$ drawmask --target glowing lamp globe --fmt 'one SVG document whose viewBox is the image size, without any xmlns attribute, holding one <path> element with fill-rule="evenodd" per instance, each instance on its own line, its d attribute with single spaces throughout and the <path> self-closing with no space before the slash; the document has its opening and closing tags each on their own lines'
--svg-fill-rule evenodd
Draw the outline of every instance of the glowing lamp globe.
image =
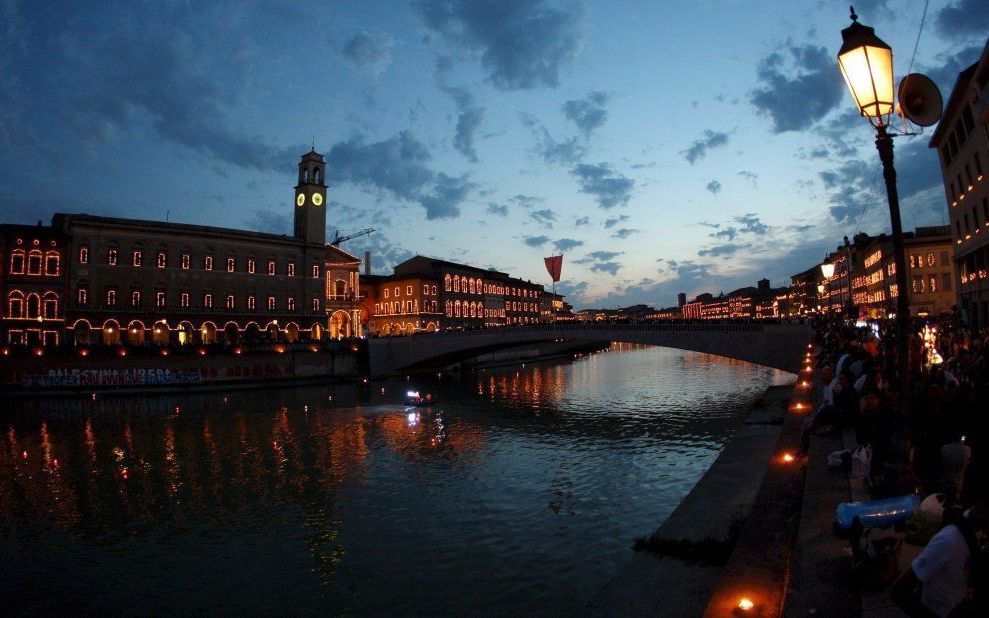
<svg viewBox="0 0 989 618">
<path fill-rule="evenodd" d="M 888 125 L 895 106 L 892 51 L 890 46 L 876 36 L 873 28 L 865 26 L 857 22 L 858 17 L 853 11 L 851 15 L 853 22 L 850 26 L 842 30 L 843 43 L 838 53 L 838 61 L 842 74 L 861 115 L 867 117 L 871 124 L 877 128 Z"/>
<path fill-rule="evenodd" d="M 822 263 L 820 267 L 822 274 L 826 279 L 830 279 L 834 275 L 835 269 L 835 264 L 829 263 Z"/>
<path fill-rule="evenodd" d="M 825 285 L 821 284 L 820 283 L 817 287 L 818 293 L 821 295 L 823 295 L 825 291 Z"/>
</svg>

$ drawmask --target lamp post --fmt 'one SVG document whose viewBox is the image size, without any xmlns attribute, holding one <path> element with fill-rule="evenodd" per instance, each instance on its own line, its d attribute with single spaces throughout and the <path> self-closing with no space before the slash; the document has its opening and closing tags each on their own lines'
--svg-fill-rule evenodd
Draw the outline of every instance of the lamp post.
<svg viewBox="0 0 989 618">
<path fill-rule="evenodd" d="M 818 308 L 820 311 L 821 307 L 821 297 L 823 297 L 825 293 L 826 288 L 825 284 L 822 283 L 817 285 L 817 290 L 819 295 Z"/>
<path fill-rule="evenodd" d="M 843 43 L 838 53 L 838 61 L 842 74 L 860 112 L 877 131 L 876 144 L 882 165 L 890 212 L 897 291 L 896 317 L 897 365 L 901 398 L 905 402 L 909 395 L 909 314 L 902 232 L 893 155 L 893 141 L 888 129 L 894 108 L 893 64 L 891 48 L 874 34 L 874 29 L 857 22 L 858 17 L 852 9 L 851 18 L 853 23 L 842 31 Z"/>
<path fill-rule="evenodd" d="M 853 315 L 857 316 L 854 311 L 854 300 L 852 290 L 852 274 L 851 251 L 851 246 L 848 238 L 846 235 L 843 240 L 846 253 L 846 269 L 847 291 L 847 314 L 849 317 Z"/>
</svg>

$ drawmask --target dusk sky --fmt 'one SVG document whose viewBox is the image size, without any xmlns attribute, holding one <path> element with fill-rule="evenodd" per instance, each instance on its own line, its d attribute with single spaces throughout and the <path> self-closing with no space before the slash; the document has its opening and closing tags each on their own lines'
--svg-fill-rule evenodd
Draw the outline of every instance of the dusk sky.
<svg viewBox="0 0 989 618">
<path fill-rule="evenodd" d="M 888 211 L 872 130 L 854 111 L 836 63 L 841 29 L 848 25 L 848 2 L 815 0 L 658 2 L 499 0 L 392 2 L 0 2 L 0 209 L 2 222 L 31 223 L 60 212 L 99 214 L 291 233 L 296 163 L 312 144 L 327 157 L 329 234 L 374 226 L 374 237 L 347 242 L 343 248 L 359 255 L 370 248 L 376 274 L 417 253 L 499 270 L 550 285 L 541 258 L 562 250 L 565 256 L 561 289 L 576 307 L 674 304 L 676 292 L 729 291 L 768 276 L 775 287 L 816 262 L 845 235 L 888 230 Z M 934 78 L 946 100 L 958 72 L 977 60 L 989 29 L 987 0 L 931 0 L 912 68 Z M 904 229 L 945 223 L 945 207 L 937 156 L 927 145 L 932 129 L 896 141 Z M 924 8 L 923 0 L 855 1 L 860 20 L 893 47 L 897 81 L 908 71 Z"/>
</svg>

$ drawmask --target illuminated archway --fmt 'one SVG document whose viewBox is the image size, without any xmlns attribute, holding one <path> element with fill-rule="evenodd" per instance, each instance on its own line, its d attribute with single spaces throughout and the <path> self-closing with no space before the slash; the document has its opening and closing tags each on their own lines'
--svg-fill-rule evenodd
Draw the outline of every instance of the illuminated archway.
<svg viewBox="0 0 989 618">
<path fill-rule="evenodd" d="M 152 344 L 160 346 L 167 346 L 170 342 L 170 329 L 166 321 L 160 320 L 152 326 Z"/>
<path fill-rule="evenodd" d="M 217 332 L 216 326 L 213 322 L 207 321 L 202 324 L 200 328 L 200 334 L 201 342 L 205 345 L 215 344 L 217 341 Z"/>
<path fill-rule="evenodd" d="M 299 329 L 298 325 L 293 322 L 286 325 L 285 332 L 285 340 L 290 343 L 297 343 L 299 340 Z"/>
<path fill-rule="evenodd" d="M 254 321 L 250 321 L 245 327 L 243 334 L 243 341 L 250 345 L 255 345 L 261 343 L 263 340 L 260 327 L 258 323 Z"/>
<path fill-rule="evenodd" d="M 311 339 L 314 341 L 318 341 L 322 340 L 323 334 L 323 329 L 321 325 L 317 323 L 312 325 L 310 332 L 311 332 Z"/>
<path fill-rule="evenodd" d="M 341 310 L 335 312 L 331 315 L 329 327 L 330 337 L 334 339 L 347 338 L 352 337 L 351 328 L 351 318 L 347 312 Z"/>
<path fill-rule="evenodd" d="M 120 329 L 119 323 L 115 320 L 111 319 L 104 323 L 102 331 L 102 340 L 104 345 L 119 345 L 121 340 Z"/>
<path fill-rule="evenodd" d="M 94 333 L 91 325 L 86 319 L 80 319 L 71 327 L 73 331 L 73 341 L 75 346 L 88 345 L 92 345 L 94 341 Z"/>
<path fill-rule="evenodd" d="M 240 341 L 240 331 L 238 325 L 232 321 L 225 324 L 223 331 L 224 343 L 229 346 L 237 345 Z"/>
<path fill-rule="evenodd" d="M 178 343 L 181 345 L 189 345 L 195 343 L 195 338 L 196 330 L 193 324 L 187 321 L 184 321 L 179 324 L 177 329 L 178 337 Z"/>
<path fill-rule="evenodd" d="M 127 325 L 126 340 L 129 345 L 143 345 L 145 342 L 145 326 L 140 320 L 134 320 Z"/>
<path fill-rule="evenodd" d="M 265 327 L 265 331 L 266 337 L 268 341 L 274 343 L 279 341 L 280 337 L 280 333 L 279 328 L 276 322 L 272 321 Z"/>
<path fill-rule="evenodd" d="M 426 333 L 427 332 L 434 332 L 438 329 L 437 328 L 436 324 L 433 322 L 428 322 L 425 328 Z"/>
</svg>

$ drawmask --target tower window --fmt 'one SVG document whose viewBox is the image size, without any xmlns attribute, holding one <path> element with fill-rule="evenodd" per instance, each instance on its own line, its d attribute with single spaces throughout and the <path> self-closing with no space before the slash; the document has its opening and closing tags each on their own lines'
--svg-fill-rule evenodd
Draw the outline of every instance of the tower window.
<svg viewBox="0 0 989 618">
<path fill-rule="evenodd" d="M 89 252 L 87 247 L 80 247 L 79 252 L 79 262 L 83 264 L 88 263 Z"/>
<path fill-rule="evenodd" d="M 268 275 L 273 277 L 276 273 L 276 262 L 273 260 L 269 260 L 267 266 Z"/>
<path fill-rule="evenodd" d="M 112 266 L 116 265 L 118 260 L 118 249 L 109 249 L 107 257 L 107 263 Z"/>
<path fill-rule="evenodd" d="M 227 272 L 231 273 L 235 272 L 235 258 L 229 256 L 226 261 L 226 268 Z"/>
<path fill-rule="evenodd" d="M 181 268 L 187 270 L 190 268 L 191 258 L 190 253 L 181 253 Z"/>
<path fill-rule="evenodd" d="M 255 274 L 256 270 L 256 260 L 254 259 L 249 259 L 247 265 L 248 263 L 247 269 L 249 274 Z"/>
<path fill-rule="evenodd" d="M 315 296 L 312 300 L 311 307 L 312 305 L 312 311 L 316 312 L 320 311 L 320 299 L 316 297 Z"/>
<path fill-rule="evenodd" d="M 159 251 L 157 255 L 157 267 L 161 269 L 166 268 L 167 264 L 167 258 L 165 252 Z"/>
<path fill-rule="evenodd" d="M 213 271 L 213 256 L 204 256 L 204 269 L 207 271 Z"/>
<path fill-rule="evenodd" d="M 140 267 L 142 264 L 142 251 L 133 251 L 132 258 L 132 265 L 135 267 Z"/>
</svg>

